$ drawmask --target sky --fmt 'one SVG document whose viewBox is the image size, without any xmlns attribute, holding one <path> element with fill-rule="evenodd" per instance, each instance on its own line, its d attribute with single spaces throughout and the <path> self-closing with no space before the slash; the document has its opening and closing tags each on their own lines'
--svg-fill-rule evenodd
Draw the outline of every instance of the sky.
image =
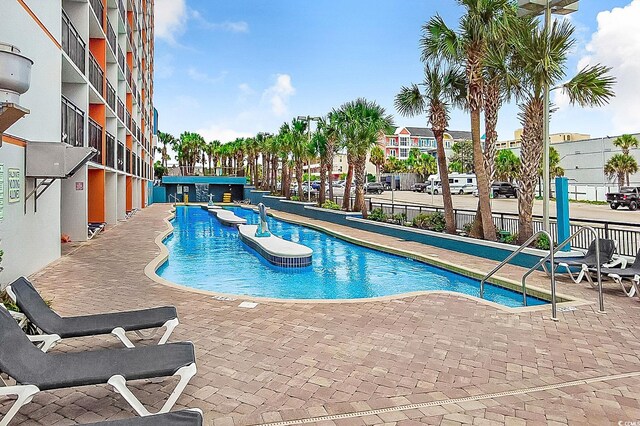
<svg viewBox="0 0 640 426">
<path fill-rule="evenodd" d="M 450 26 L 455 26 L 462 11 L 455 0 L 325 0 L 314 2 L 299 0 L 155 0 L 155 65 L 154 102 L 159 114 L 159 129 L 177 136 L 184 131 L 197 131 L 208 141 L 216 139 L 225 142 L 263 132 L 276 133 L 281 124 L 299 115 L 324 115 L 345 102 L 361 97 L 376 101 L 394 116 L 396 126 L 427 126 L 425 117 L 404 118 L 395 111 L 393 101 L 401 86 L 422 81 L 423 71 L 418 44 L 422 26 L 433 15 L 440 14 Z M 581 0 L 579 11 L 568 17 L 576 27 L 576 44 L 567 63 L 567 80 L 585 65 L 600 63 L 613 67 L 612 74 L 617 78 L 616 97 L 607 107 L 587 109 L 571 106 L 559 91 L 552 92 L 552 100 L 559 110 L 552 115 L 551 132 L 589 133 L 593 137 L 612 136 L 627 132 L 640 132 L 640 99 L 638 95 L 640 68 L 640 31 L 635 30 L 640 19 L 640 0 Z M 514 130 L 520 127 L 517 105 L 509 104 L 501 110 L 498 128 L 499 140 L 512 139 Z M 470 130 L 469 115 L 460 111 L 452 111 L 450 130 Z"/>
</svg>

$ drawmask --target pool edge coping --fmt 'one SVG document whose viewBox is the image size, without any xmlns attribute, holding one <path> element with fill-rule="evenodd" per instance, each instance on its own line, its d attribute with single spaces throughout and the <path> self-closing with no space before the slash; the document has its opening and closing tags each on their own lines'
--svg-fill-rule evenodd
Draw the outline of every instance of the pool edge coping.
<svg viewBox="0 0 640 426">
<path fill-rule="evenodd" d="M 169 258 L 169 250 L 163 241 L 174 232 L 174 228 L 170 221 L 175 217 L 175 206 L 163 220 L 168 228 L 164 231 L 157 235 L 154 241 L 161 252 L 145 266 L 144 272 L 147 277 L 156 283 L 180 290 L 184 290 L 203 295 L 228 298 L 234 300 L 239 299 L 263 302 L 306 304 L 333 304 L 383 302 L 411 298 L 424 295 L 437 294 L 442 294 L 460 297 L 496 308 L 501 311 L 512 314 L 536 312 L 550 309 L 549 303 L 535 306 L 511 307 L 463 293 L 445 290 L 425 290 L 392 295 L 353 299 L 287 299 L 224 293 L 194 288 L 167 280 L 158 275 L 156 271 Z M 276 219 L 313 229 L 350 243 L 387 253 L 401 256 L 471 278 L 480 279 L 484 276 L 482 272 L 451 263 L 429 256 L 405 250 L 398 249 L 348 236 L 328 229 L 318 225 L 287 219 L 274 214 L 274 209 L 269 209 L 268 214 Z M 557 297 L 564 301 L 558 302 L 558 307 L 574 307 L 596 304 L 590 301 L 558 293 Z M 521 284 L 509 279 L 497 276 L 489 283 L 520 292 Z M 536 297 L 536 293 L 544 295 L 547 302 L 551 295 L 547 290 L 532 286 L 527 286 L 527 294 Z M 248 206 L 236 206 L 241 208 L 252 209 Z M 535 293 L 528 291 L 532 289 Z"/>
</svg>

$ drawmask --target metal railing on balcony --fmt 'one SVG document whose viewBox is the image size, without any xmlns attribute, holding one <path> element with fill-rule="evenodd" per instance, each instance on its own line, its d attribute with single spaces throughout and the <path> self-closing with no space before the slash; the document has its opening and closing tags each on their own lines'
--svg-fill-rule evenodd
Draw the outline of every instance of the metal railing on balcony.
<svg viewBox="0 0 640 426">
<path fill-rule="evenodd" d="M 119 46 L 118 51 L 118 63 L 123 73 L 125 72 L 125 58 L 121 48 Z"/>
<path fill-rule="evenodd" d="M 115 56 L 116 53 L 117 47 L 117 37 L 115 32 L 108 17 L 107 18 L 107 34 L 106 32 L 108 42 Z"/>
<path fill-rule="evenodd" d="M 119 142 L 117 148 L 117 169 L 121 171 L 125 171 L 125 147 L 123 143 Z"/>
<path fill-rule="evenodd" d="M 104 21 L 104 6 L 101 0 L 89 0 L 90 5 L 99 21 L 101 28 Z"/>
<path fill-rule="evenodd" d="M 120 15 L 124 23 L 125 21 L 126 23 L 126 11 L 124 7 L 124 4 L 122 0 L 118 0 L 118 4 L 119 10 Z"/>
<path fill-rule="evenodd" d="M 123 123 L 124 123 L 125 119 L 125 109 L 124 104 L 120 98 L 118 98 L 118 107 L 117 112 L 118 116 Z"/>
<path fill-rule="evenodd" d="M 76 106 L 69 100 L 63 96 L 61 98 L 61 122 L 62 140 L 68 144 L 74 146 L 84 146 L 84 121 L 85 113 Z"/>
<path fill-rule="evenodd" d="M 85 66 L 86 44 L 82 39 L 70 20 L 66 13 L 62 9 L 62 36 L 61 34 L 62 47 L 65 52 L 79 69 L 83 73 L 85 73 Z"/>
<path fill-rule="evenodd" d="M 125 124 L 127 128 L 127 129 L 131 130 L 131 126 L 132 122 L 131 114 L 127 111 L 125 111 Z"/>
<path fill-rule="evenodd" d="M 113 168 L 115 167 L 115 137 L 108 132 L 106 132 L 106 166 Z"/>
<path fill-rule="evenodd" d="M 95 148 L 98 152 L 92 161 L 96 163 L 102 163 L 102 142 L 103 128 L 97 123 L 93 119 L 89 118 L 88 125 L 88 143 L 89 147 Z"/>
<path fill-rule="evenodd" d="M 104 87 L 103 83 L 104 77 L 104 72 L 90 51 L 89 58 L 89 80 L 95 89 L 104 97 Z"/>
<path fill-rule="evenodd" d="M 116 110 L 116 94 L 115 90 L 108 80 L 107 81 L 107 94 L 106 99 L 107 103 L 111 109 L 115 112 Z"/>
<path fill-rule="evenodd" d="M 127 173 L 131 173 L 131 151 L 128 147 L 126 150 L 125 161 L 125 172 Z"/>
</svg>

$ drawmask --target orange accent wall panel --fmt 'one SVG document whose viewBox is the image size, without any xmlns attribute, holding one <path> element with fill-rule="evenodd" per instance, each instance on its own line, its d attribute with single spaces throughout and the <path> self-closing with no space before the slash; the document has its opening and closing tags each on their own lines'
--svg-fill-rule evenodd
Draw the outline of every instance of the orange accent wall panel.
<svg viewBox="0 0 640 426">
<path fill-rule="evenodd" d="M 126 135 L 126 147 L 130 149 L 132 149 L 132 136 L 130 135 Z"/>
<path fill-rule="evenodd" d="M 97 38 L 90 38 L 89 47 L 91 52 L 102 69 L 102 71 L 106 71 L 106 40 Z"/>
<path fill-rule="evenodd" d="M 131 176 L 127 176 L 126 179 L 126 210 L 127 212 L 132 210 L 132 200 L 133 202 L 132 193 L 132 180 Z"/>
<path fill-rule="evenodd" d="M 144 207 L 146 206 L 146 181 L 142 181 L 141 184 L 141 206 Z"/>
<path fill-rule="evenodd" d="M 98 169 L 88 169 L 88 222 L 105 222 L 105 171 Z"/>
<path fill-rule="evenodd" d="M 132 95 L 131 93 L 127 93 L 126 96 L 126 107 L 127 109 L 131 114 L 132 110 L 132 104 L 133 100 Z"/>
</svg>

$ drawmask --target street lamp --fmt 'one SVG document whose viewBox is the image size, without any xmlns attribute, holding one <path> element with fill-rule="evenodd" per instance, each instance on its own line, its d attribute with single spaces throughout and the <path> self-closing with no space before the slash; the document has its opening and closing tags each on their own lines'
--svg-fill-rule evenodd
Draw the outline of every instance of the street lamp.
<svg viewBox="0 0 640 426">
<path fill-rule="evenodd" d="M 578 11 L 579 0 L 518 0 L 518 16 L 538 16 L 544 14 L 545 18 L 544 30 L 547 35 L 551 24 L 551 14 L 566 15 Z M 549 178 L 550 170 L 549 153 L 550 151 L 549 120 L 550 89 L 547 83 L 544 88 L 544 107 L 543 130 L 543 222 L 544 230 L 550 231 L 549 207 L 550 195 L 550 185 Z"/>
<path fill-rule="evenodd" d="M 297 119 L 301 121 L 307 121 L 307 128 L 308 138 L 309 144 L 311 141 L 311 121 L 316 121 L 317 122 L 321 120 L 321 117 L 303 116 L 298 116 Z M 307 170 L 308 174 L 308 201 L 311 201 L 311 161 L 309 161 Z"/>
</svg>

